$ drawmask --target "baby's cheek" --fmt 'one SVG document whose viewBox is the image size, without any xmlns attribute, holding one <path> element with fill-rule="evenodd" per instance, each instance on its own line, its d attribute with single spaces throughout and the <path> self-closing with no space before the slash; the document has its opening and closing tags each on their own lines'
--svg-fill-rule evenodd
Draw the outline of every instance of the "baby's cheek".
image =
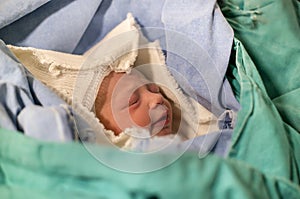
<svg viewBox="0 0 300 199">
<path fill-rule="evenodd" d="M 131 127 L 130 114 L 129 115 L 128 111 L 119 111 L 114 113 L 114 120 L 116 124 L 117 124 L 120 129 L 124 130 L 129 127 Z"/>
<path fill-rule="evenodd" d="M 145 127 L 150 125 L 149 124 L 151 123 L 151 120 L 149 116 L 149 111 L 147 110 L 145 110 L 141 108 L 138 110 L 130 111 L 130 117 L 133 124 L 133 125 L 141 127 Z"/>
</svg>

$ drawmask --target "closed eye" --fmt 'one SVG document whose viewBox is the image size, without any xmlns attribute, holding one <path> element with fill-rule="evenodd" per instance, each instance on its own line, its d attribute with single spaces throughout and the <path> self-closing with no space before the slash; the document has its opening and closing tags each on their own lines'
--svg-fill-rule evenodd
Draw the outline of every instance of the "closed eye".
<svg viewBox="0 0 300 199">
<path fill-rule="evenodd" d="M 128 103 L 130 107 L 131 106 L 132 106 L 138 103 L 139 99 L 137 95 L 133 94 L 130 98 Z"/>
</svg>

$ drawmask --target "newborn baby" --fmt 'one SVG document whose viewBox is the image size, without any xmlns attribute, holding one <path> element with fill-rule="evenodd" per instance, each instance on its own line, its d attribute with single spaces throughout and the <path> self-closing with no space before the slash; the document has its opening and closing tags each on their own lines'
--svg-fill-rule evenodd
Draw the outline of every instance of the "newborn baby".
<svg viewBox="0 0 300 199">
<path fill-rule="evenodd" d="M 95 103 L 95 114 L 107 129 L 113 131 L 115 135 L 118 135 L 127 128 L 137 127 L 149 130 L 150 134 L 159 136 L 168 135 L 174 133 L 173 124 L 173 120 L 172 101 L 168 99 L 158 85 L 146 79 L 141 73 L 136 70 L 132 70 L 130 74 L 112 72 L 107 76 L 104 79 L 100 87 Z"/>
</svg>

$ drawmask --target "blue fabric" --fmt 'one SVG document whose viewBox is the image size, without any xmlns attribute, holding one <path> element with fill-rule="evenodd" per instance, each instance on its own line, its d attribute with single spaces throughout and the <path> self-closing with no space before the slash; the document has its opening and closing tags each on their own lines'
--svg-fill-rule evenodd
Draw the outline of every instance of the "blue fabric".
<svg viewBox="0 0 300 199">
<path fill-rule="evenodd" d="M 72 52 L 82 36 L 101 2 L 101 0 L 52 0 L 39 8 L 20 19 L 15 18 L 16 21 L 8 26 L 4 27 L 0 30 L 0 38 L 8 44 L 12 44 L 20 46 L 28 46 L 45 49 L 48 49 L 65 52 Z M 37 0 L 42 4 L 46 0 Z"/>
<path fill-rule="evenodd" d="M 178 146 L 184 149 L 184 148 L 188 147 L 187 151 L 198 152 L 198 156 L 201 157 L 205 157 L 207 154 L 212 153 L 222 157 L 226 157 L 230 148 L 231 141 L 233 130 L 231 129 L 228 129 L 224 130 L 220 130 L 222 131 L 212 133 L 194 138 L 194 139 L 186 141 L 180 145 Z"/>
<path fill-rule="evenodd" d="M 0 99 L 0 126 L 5 129 L 21 131 L 30 136 L 38 138 L 47 141 L 69 141 L 74 139 L 74 125 L 70 121 L 72 114 L 66 107 L 66 103 L 53 94 L 48 88 L 44 86 L 37 80 L 32 77 L 15 58 L 6 47 L 1 40 L 0 47 L 0 90 L 1 94 Z"/>
<path fill-rule="evenodd" d="M 162 11 L 164 4 L 164 0 L 155 1 L 151 0 L 103 0 L 95 15 L 86 31 L 77 47 L 73 53 L 81 54 L 98 42 L 110 31 L 117 25 L 126 18 L 127 13 L 131 12 L 136 19 L 140 26 L 145 27 L 152 27 L 163 28 L 164 26 L 161 20 Z M 157 39 L 156 37 L 151 39 Z"/>
<path fill-rule="evenodd" d="M 232 45 L 233 31 L 222 14 L 218 6 L 215 1 L 190 1 L 187 3 L 183 0 L 178 1 L 166 0 L 162 14 L 162 21 L 165 23 L 167 44 L 167 51 L 173 52 L 167 55 L 167 64 L 171 67 L 187 80 L 189 85 L 183 86 L 187 84 L 178 77 L 177 79 L 190 95 L 197 99 L 204 106 L 216 114 L 221 114 L 226 109 L 231 109 L 237 111 L 239 107 L 238 103 L 235 99 L 228 82 L 224 77 L 227 67 Z"/>
<path fill-rule="evenodd" d="M 33 11 L 50 0 L 25 0 L 27 1 L 19 0 L 1 0 L 0 5 L 0 28 L 1 28 L 13 22 L 29 13 Z"/>
</svg>

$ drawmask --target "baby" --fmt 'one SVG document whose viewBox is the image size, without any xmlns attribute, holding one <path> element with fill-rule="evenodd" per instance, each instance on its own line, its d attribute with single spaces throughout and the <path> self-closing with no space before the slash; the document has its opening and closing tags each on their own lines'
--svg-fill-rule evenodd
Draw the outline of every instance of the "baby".
<svg viewBox="0 0 300 199">
<path fill-rule="evenodd" d="M 173 128 L 173 118 L 172 101 L 168 99 L 158 85 L 149 81 L 141 73 L 136 70 L 132 70 L 130 74 L 111 72 L 109 75 L 105 77 L 101 85 L 95 101 L 95 111 L 96 115 L 107 129 L 113 131 L 115 135 L 118 135 L 127 128 L 136 127 L 144 128 L 149 130 L 150 134 L 159 136 L 168 135 L 174 133 Z"/>
</svg>

